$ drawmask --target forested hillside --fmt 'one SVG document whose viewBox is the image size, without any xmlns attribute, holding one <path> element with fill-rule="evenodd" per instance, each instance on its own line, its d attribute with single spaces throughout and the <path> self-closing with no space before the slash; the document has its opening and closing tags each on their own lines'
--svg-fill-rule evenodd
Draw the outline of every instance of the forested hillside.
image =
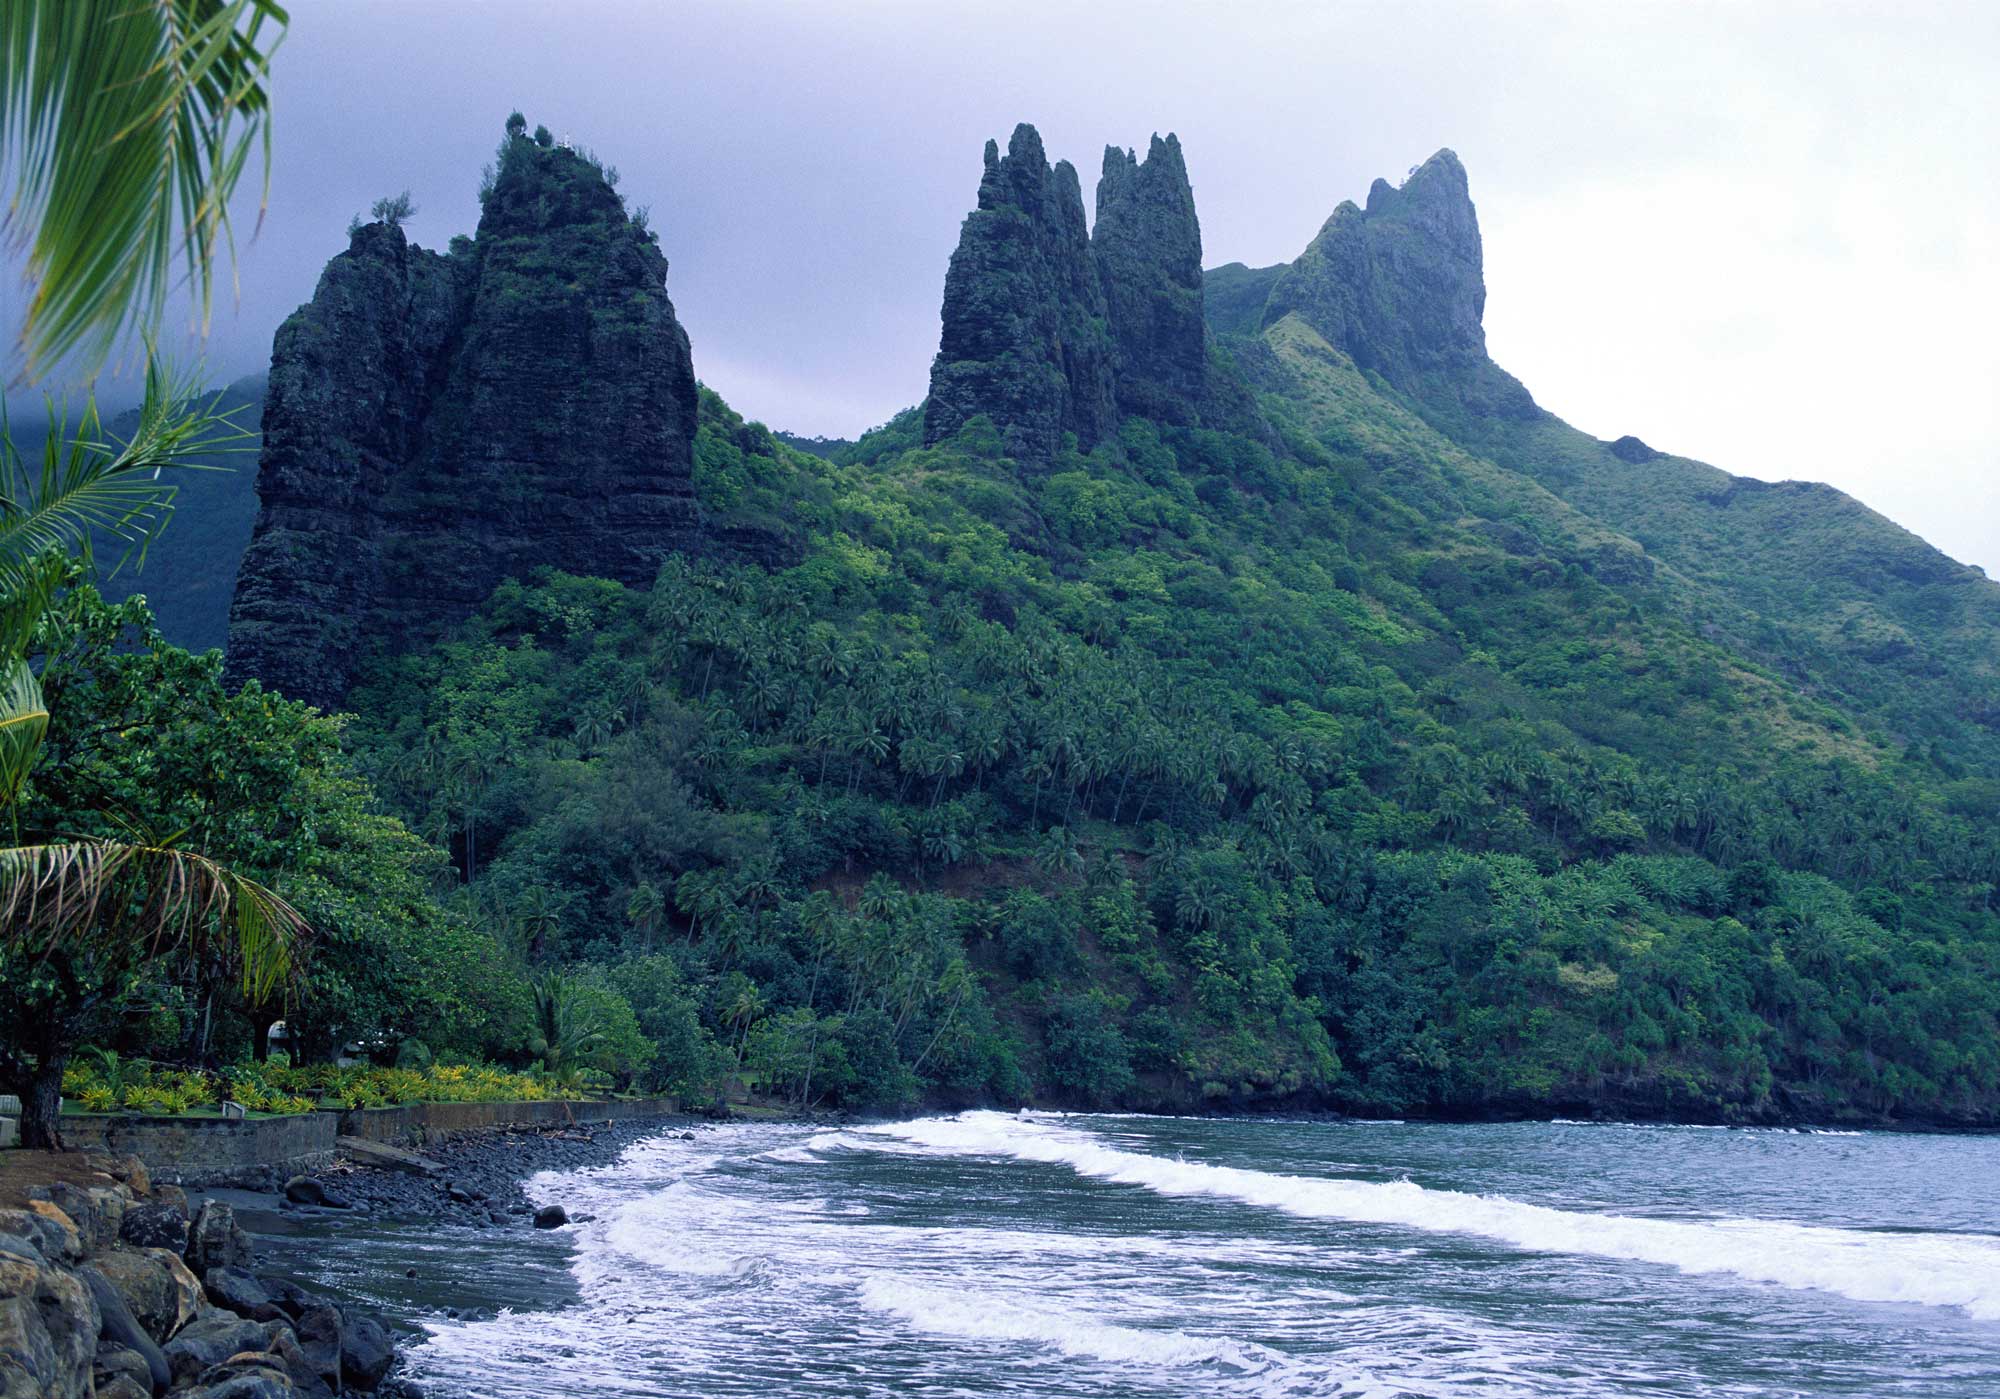
<svg viewBox="0 0 2000 1399">
<path fill-rule="evenodd" d="M 692 493 L 643 579 L 624 525 L 613 571 L 535 501 L 527 484 L 496 528 L 524 563 L 463 620 L 343 634 L 347 749 L 389 809 L 435 847 L 441 981 L 515 1010 L 432 1015 L 433 1048 L 519 1057 L 528 977 L 561 966 L 646 1037 L 621 1072 L 701 1097 L 744 1087 L 784 1102 L 882 1109 L 923 1101 L 1345 1109 L 1390 1114 L 1629 1113 L 1737 1120 L 2000 1121 L 2000 780 L 1992 667 L 2000 618 L 1995 587 L 1826 487 L 1764 485 L 1565 427 L 1484 354 L 1481 249 L 1464 171 L 1448 152 L 1336 213 L 1295 265 L 1200 273 L 1200 237 L 1179 143 L 1107 154 L 1092 227 L 1075 173 L 1024 127 L 986 165 L 949 277 L 932 398 L 850 445 L 775 435 L 703 389 L 689 432 L 654 433 L 621 471 Z M 588 240 L 519 190 L 599 178 L 594 161 L 510 130 L 478 239 L 453 251 L 454 278 L 486 278 L 498 309 L 458 311 L 450 355 L 498 354 L 545 319 L 564 328 L 537 382 L 651 411 L 643 379 L 575 386 L 573 376 L 627 372 L 590 334 L 635 357 L 672 322 L 574 318 L 560 253 L 636 239 L 591 192 Z M 397 423 L 348 422 L 361 491 L 391 461 L 411 510 L 449 479 L 439 447 Z M 422 996 L 389 978 L 325 1012 L 320 1033 L 403 1032 Z M 267 547 L 258 596 L 311 600 L 313 575 Z M 546 415 L 510 428 L 513 453 L 583 450 Z M 337 288 L 400 236 L 363 229 L 321 286 Z M 395 604 L 415 595 L 385 543 L 366 588 Z M 292 529 L 342 530 L 291 474 Z M 348 333 L 323 300 L 294 319 L 325 343 Z M 288 441 L 310 443 L 311 396 L 293 392 Z M 477 427 L 447 403 L 424 404 L 463 444 Z M 367 932 L 339 947 L 340 966 L 365 966 Z M 308 389 L 281 344 L 273 379 Z M 502 252 L 524 278 L 512 288 L 490 281 Z"/>
</svg>

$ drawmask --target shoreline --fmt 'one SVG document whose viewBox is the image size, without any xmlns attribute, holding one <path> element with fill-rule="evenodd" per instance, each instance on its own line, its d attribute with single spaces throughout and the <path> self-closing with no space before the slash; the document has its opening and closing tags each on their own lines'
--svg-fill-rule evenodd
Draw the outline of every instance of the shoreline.
<svg viewBox="0 0 2000 1399">
<path fill-rule="evenodd" d="M 287 1192 L 218 1188 L 188 1193 L 231 1204 L 258 1244 L 259 1272 L 373 1308 L 389 1320 L 396 1357 L 382 1394 L 449 1399 L 405 1375 L 406 1352 L 424 1336 L 424 1319 L 469 1320 L 489 1316 L 501 1307 L 545 1309 L 562 1305 L 574 1246 L 570 1225 L 592 1221 L 587 1213 L 539 1226 L 525 1184 L 543 1172 L 570 1172 L 611 1165 L 636 1143 L 667 1137 L 693 1142 L 717 1128 L 745 1123 L 826 1126 L 830 1119 L 794 1115 L 716 1119 L 680 1112 L 652 1118 L 561 1128 L 516 1126 L 456 1132 L 417 1153 L 440 1169 L 431 1175 L 349 1160 L 285 1183 L 294 1193 L 322 1190 L 330 1204 L 312 1204 L 286 1198 Z M 1035 1108 L 1015 1110 L 1074 1116 L 1109 1115 L 1227 1121 L 1436 1125 L 1517 1125 L 1680 1128 L 1822 1134 L 1994 1135 L 1994 1128 L 1767 1121 L 1724 1122 L 1683 1117 L 1414 1116 L 1374 1118 L 1316 1109 L 1216 1110 L 1190 1112 Z M 358 1251 L 346 1286 L 329 1282 L 326 1259 L 342 1237 L 364 1230 L 377 1238 L 400 1235 L 435 1243 L 425 1226 L 450 1230 L 459 1252 L 480 1256 L 533 1244 L 535 1258 L 518 1270 L 533 1294 L 496 1298 L 490 1273 L 457 1280 L 418 1264 L 397 1275 L 370 1270 Z M 922 1105 L 909 1114 L 832 1119 L 847 1122 L 892 1121 L 979 1109 Z"/>
</svg>

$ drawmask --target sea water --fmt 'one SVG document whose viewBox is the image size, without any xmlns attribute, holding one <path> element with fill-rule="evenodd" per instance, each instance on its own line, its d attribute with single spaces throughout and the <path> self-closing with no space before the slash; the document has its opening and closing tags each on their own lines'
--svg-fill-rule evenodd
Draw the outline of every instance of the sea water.
<svg viewBox="0 0 2000 1399">
<path fill-rule="evenodd" d="M 739 1125 L 637 1144 L 614 1166 L 536 1178 L 530 1194 L 594 1218 L 570 1231 L 568 1254 L 532 1253 L 532 1266 L 567 1271 L 539 1305 L 501 1289 L 501 1314 L 468 1323 L 423 1310 L 411 1369 L 432 1393 L 474 1396 L 988 1395 L 1472 1396 L 2000 1396 L 2000 1138 L 1570 1124 L 1457 1125 L 975 1113 L 836 1130 Z M 508 1246 L 492 1236 L 425 1239 L 425 1250 L 483 1259 L 468 1271 L 507 1273 Z"/>
</svg>

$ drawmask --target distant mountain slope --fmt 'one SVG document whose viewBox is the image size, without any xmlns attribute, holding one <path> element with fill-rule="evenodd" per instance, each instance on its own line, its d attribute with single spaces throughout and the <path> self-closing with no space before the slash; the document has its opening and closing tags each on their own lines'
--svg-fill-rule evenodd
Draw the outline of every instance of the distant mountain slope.
<svg viewBox="0 0 2000 1399">
<path fill-rule="evenodd" d="M 1664 565 L 1715 635 L 1814 695 L 1847 706 L 1891 741 L 1924 750 L 1941 739 L 1959 762 L 2000 775 L 2000 586 L 1830 486 L 1800 482 L 1765 483 L 1657 451 L 1633 437 L 1602 443 L 1537 407 L 1524 388 L 1487 356 L 1481 322 L 1485 295 L 1480 237 L 1464 170 L 1447 150 L 1419 167 L 1400 189 L 1377 180 L 1365 209 L 1343 203 L 1297 262 L 1256 272 L 1236 264 L 1207 272 L 1209 323 L 1247 365 L 1259 362 L 1244 340 L 1295 345 L 1298 322 L 1348 358 L 1385 398 L 1402 404 L 1468 453 L 1540 486 L 1643 550 L 1643 566 Z"/>
</svg>

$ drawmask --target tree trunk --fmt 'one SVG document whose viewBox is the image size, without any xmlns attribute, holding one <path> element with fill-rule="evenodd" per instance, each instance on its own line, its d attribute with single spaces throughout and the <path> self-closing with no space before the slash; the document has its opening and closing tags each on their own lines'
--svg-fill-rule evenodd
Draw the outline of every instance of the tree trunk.
<svg viewBox="0 0 2000 1399">
<path fill-rule="evenodd" d="M 59 1127 L 61 1081 L 70 1054 L 64 1051 L 43 1056 L 29 1081 L 28 1091 L 22 1098 L 21 1143 L 27 1149 L 60 1151 L 64 1149 Z"/>
</svg>

